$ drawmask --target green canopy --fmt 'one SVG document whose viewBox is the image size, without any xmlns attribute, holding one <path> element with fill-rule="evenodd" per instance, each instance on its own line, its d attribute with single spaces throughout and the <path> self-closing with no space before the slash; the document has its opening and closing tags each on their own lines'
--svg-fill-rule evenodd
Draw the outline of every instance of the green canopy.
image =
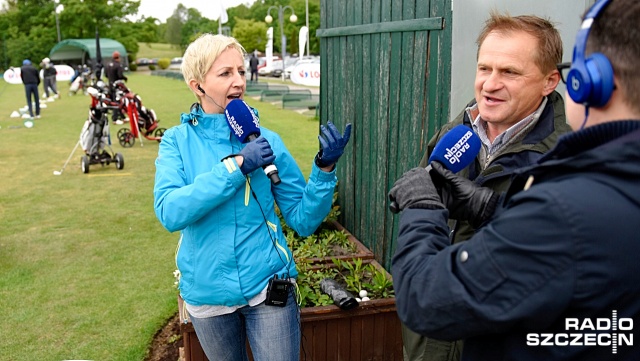
<svg viewBox="0 0 640 361">
<path fill-rule="evenodd" d="M 52 61 L 67 61 L 71 60 L 85 63 L 89 60 L 94 63 L 96 55 L 96 38 L 88 38 L 86 39 L 66 39 L 60 42 L 53 47 L 50 52 L 49 57 Z M 100 38 L 100 47 L 104 65 L 110 60 L 113 52 L 117 50 L 120 54 L 124 66 L 127 66 L 127 53 L 125 47 L 119 42 L 115 40 L 107 38 Z"/>
</svg>

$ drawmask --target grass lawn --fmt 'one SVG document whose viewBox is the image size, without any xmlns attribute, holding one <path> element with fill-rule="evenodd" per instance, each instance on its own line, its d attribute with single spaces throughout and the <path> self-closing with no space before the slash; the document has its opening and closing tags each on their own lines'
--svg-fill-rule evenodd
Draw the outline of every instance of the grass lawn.
<svg viewBox="0 0 640 361">
<path fill-rule="evenodd" d="M 143 148 L 138 141 L 132 148 L 122 148 L 115 140 L 116 131 L 123 126 L 112 126 L 113 151 L 123 153 L 125 164 L 124 170 L 117 170 L 114 164 L 104 167 L 92 164 L 89 175 L 80 171 L 81 148 L 77 150 L 61 176 L 54 176 L 53 171 L 60 169 L 76 144 L 84 121 L 87 117 L 90 100 L 86 95 L 67 96 L 68 83 L 58 82 L 62 98 L 48 104 L 32 129 L 25 128 L 20 118 L 9 118 L 10 113 L 25 105 L 23 85 L 0 84 L 0 167 L 2 171 L 0 190 L 0 315 L 0 360 L 54 360 L 77 359 L 100 360 L 142 360 L 154 334 L 177 311 L 176 290 L 173 285 L 174 254 L 179 234 L 168 233 L 154 217 L 152 192 L 158 143 L 143 139 Z M 248 98 L 248 103 L 260 110 L 262 125 L 279 133 L 307 177 L 318 145 L 318 120 Z M 187 111 L 195 99 L 182 81 L 133 73 L 129 74 L 128 86 L 142 96 L 144 105 L 155 110 L 160 120 L 160 126 L 169 127 L 177 124 L 180 112 Z"/>
<path fill-rule="evenodd" d="M 137 54 L 137 58 L 167 58 L 182 57 L 183 51 L 179 47 L 171 44 L 159 43 L 138 43 L 139 49 Z"/>
</svg>

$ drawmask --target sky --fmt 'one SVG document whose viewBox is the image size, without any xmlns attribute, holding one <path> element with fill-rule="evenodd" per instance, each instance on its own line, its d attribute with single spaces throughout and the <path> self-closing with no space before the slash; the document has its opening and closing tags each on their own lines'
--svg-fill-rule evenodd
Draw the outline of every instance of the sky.
<svg viewBox="0 0 640 361">
<path fill-rule="evenodd" d="M 220 12 L 220 2 L 224 3 L 225 8 L 229 8 L 237 6 L 241 4 L 252 4 L 256 0 L 140 0 L 138 16 L 144 15 L 146 17 L 154 17 L 163 22 L 173 14 L 179 3 L 181 3 L 187 8 L 194 8 L 200 11 L 203 16 L 213 20 L 214 19 L 218 19 Z"/>
<path fill-rule="evenodd" d="M 213 20 L 218 19 L 220 11 L 220 2 L 224 3 L 225 8 L 235 7 L 241 4 L 251 4 L 255 2 L 255 0 L 140 0 L 140 4 L 137 19 L 142 15 L 149 17 L 154 17 L 163 22 L 173 14 L 179 3 L 182 3 L 185 7 L 198 9 L 203 16 Z M 5 5 L 5 0 L 0 0 L 0 8 Z"/>
</svg>

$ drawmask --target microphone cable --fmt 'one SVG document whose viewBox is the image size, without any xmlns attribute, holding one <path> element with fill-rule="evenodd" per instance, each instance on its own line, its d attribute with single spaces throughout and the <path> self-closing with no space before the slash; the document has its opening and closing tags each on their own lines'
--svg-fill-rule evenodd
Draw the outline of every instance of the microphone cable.
<svg viewBox="0 0 640 361">
<path fill-rule="evenodd" d="M 224 112 L 225 108 L 216 103 L 215 100 L 208 95 L 209 94 L 204 93 L 204 95 L 207 99 L 208 97 L 210 101 L 217 106 Z"/>
<path fill-rule="evenodd" d="M 250 179 L 248 175 L 245 175 L 248 184 L 252 195 L 258 205 L 259 208 L 264 220 L 264 223 L 266 227 L 273 246 L 277 253 L 282 263 L 285 265 L 286 271 L 285 275 L 288 281 L 290 278 L 289 271 L 289 267 L 293 258 L 293 250 L 291 253 L 291 259 L 287 262 L 284 261 L 278 250 L 274 236 L 272 236 L 271 231 L 272 231 L 268 224 L 268 221 L 265 214 L 263 209 L 251 185 Z M 291 292 L 293 292 L 293 296 L 295 301 L 296 309 L 297 307 L 296 317 L 298 324 L 300 334 L 301 342 L 301 350 L 304 356 L 304 360 L 307 360 L 306 353 L 304 346 L 304 342 L 301 341 L 304 337 L 302 332 L 301 313 L 301 297 L 297 281 L 292 284 Z"/>
</svg>

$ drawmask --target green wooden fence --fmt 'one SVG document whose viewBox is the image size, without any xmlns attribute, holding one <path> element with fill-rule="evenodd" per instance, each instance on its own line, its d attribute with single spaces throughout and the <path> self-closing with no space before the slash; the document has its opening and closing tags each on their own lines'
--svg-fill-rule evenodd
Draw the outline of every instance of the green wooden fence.
<svg viewBox="0 0 640 361">
<path fill-rule="evenodd" d="M 417 165 L 434 130 L 448 120 L 449 109 L 451 46 L 451 0 L 321 0 L 321 26 L 316 35 L 321 38 L 321 67 L 320 116 L 322 125 L 330 120 L 343 129 L 347 121 L 353 124 L 351 143 L 339 164 L 339 203 L 342 209 L 341 223 L 375 253 L 376 260 L 389 270 L 397 236 L 397 218 L 388 211 L 387 193 L 397 178 L 405 171 Z"/>
</svg>

